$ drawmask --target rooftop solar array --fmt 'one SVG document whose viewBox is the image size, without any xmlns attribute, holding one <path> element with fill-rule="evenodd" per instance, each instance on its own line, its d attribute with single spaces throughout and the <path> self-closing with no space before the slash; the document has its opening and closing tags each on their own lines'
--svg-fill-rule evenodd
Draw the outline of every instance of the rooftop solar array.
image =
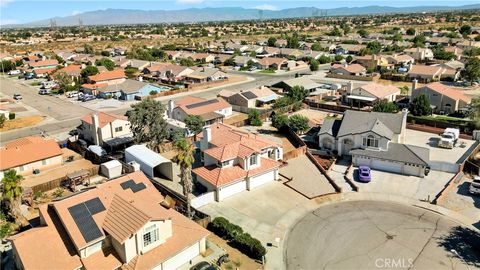
<svg viewBox="0 0 480 270">
<path fill-rule="evenodd" d="M 143 183 L 136 183 L 131 179 L 120 184 L 121 186 L 124 190 L 129 189 L 130 189 L 135 193 L 146 188 L 145 184 Z"/>
<path fill-rule="evenodd" d="M 186 105 L 186 108 L 191 109 L 207 105 L 215 103 L 219 102 L 218 101 L 217 99 L 210 99 L 212 100 L 202 101 L 197 103 Z"/>
<path fill-rule="evenodd" d="M 105 210 L 104 206 L 98 197 L 82 203 L 77 204 L 68 208 L 68 210 L 81 233 L 87 243 L 99 238 L 103 235 L 100 229 L 99 229 L 92 216 Z"/>
<path fill-rule="evenodd" d="M 243 92 L 242 95 L 246 97 L 246 98 L 250 100 L 250 99 L 254 99 L 258 97 L 253 93 L 250 91 L 246 91 L 248 92 Z"/>
</svg>

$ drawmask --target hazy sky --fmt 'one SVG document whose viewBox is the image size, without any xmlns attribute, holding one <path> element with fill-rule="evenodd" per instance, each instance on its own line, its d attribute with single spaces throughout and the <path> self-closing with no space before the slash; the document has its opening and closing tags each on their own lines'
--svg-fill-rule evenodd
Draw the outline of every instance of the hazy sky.
<svg viewBox="0 0 480 270">
<path fill-rule="evenodd" d="M 214 7 L 237 7 L 267 9 L 273 10 L 286 8 L 311 6 L 321 8 L 351 7 L 358 6 L 378 5 L 402 7 L 407 6 L 442 5 L 447 6 L 455 6 L 473 4 L 479 4 L 480 0 L 459 0 L 455 1 L 447 0 L 392 0 L 388 1 L 384 0 L 377 1 L 367 0 L 315 0 L 293 1 L 289 0 L 265 1 L 255 1 L 221 0 L 147 0 L 135 1 L 109 0 L 99 1 L 83 0 L 85 1 L 71 0 L 42 1 L 38 0 L 0 0 L 0 24 L 8 24 L 25 23 L 57 16 L 63 17 L 88 11 L 111 8 L 130 9 L 152 10 L 165 9 L 176 9 Z"/>
</svg>

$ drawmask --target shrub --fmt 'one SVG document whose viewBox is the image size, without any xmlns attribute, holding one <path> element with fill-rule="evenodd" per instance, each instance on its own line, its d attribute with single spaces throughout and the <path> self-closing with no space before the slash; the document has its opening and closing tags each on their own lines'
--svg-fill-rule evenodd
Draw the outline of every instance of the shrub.
<svg viewBox="0 0 480 270">
<path fill-rule="evenodd" d="M 3 239 L 8 236 L 9 236 L 12 230 L 12 228 L 11 223 L 7 222 L 4 222 L 0 227 L 0 238 Z"/>
<path fill-rule="evenodd" d="M 156 95 L 158 92 L 155 90 L 153 90 L 148 93 L 151 95 Z"/>
<path fill-rule="evenodd" d="M 260 114 L 258 110 L 254 109 L 253 109 L 249 111 L 248 118 L 249 124 L 253 126 L 261 126 L 263 124 L 261 119 L 260 118 Z"/>
<path fill-rule="evenodd" d="M 16 116 L 15 113 L 11 112 L 9 114 L 9 120 L 11 120 L 15 119 Z"/>
<path fill-rule="evenodd" d="M 287 116 L 283 114 L 277 114 L 272 117 L 272 124 L 277 130 L 282 131 L 288 128 L 289 121 Z"/>
</svg>

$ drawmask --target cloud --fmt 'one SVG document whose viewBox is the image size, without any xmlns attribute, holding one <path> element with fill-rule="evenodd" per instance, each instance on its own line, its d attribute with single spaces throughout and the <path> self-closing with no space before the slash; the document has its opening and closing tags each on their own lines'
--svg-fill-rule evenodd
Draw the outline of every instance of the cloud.
<svg viewBox="0 0 480 270">
<path fill-rule="evenodd" d="M 83 13 L 81 11 L 75 10 L 72 12 L 72 16 L 74 16 Z"/>
<path fill-rule="evenodd" d="M 204 2 L 206 0 L 177 0 L 175 1 L 179 4 L 199 4 Z"/>
<path fill-rule="evenodd" d="M 262 4 L 264 5 L 255 6 L 254 9 L 265 10 L 278 10 L 278 7 L 268 4 Z"/>
</svg>

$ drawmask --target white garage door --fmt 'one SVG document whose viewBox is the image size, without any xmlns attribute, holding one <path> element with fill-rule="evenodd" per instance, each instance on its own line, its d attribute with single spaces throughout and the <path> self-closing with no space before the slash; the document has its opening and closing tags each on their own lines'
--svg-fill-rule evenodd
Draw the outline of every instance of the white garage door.
<svg viewBox="0 0 480 270">
<path fill-rule="evenodd" d="M 236 194 L 238 193 L 246 190 L 246 180 L 245 182 L 244 180 L 237 183 L 227 186 L 223 187 L 219 189 L 219 201 Z"/>
<path fill-rule="evenodd" d="M 250 189 L 257 187 L 269 182 L 273 181 L 275 177 L 275 171 L 272 171 L 267 173 L 255 176 L 250 179 Z"/>
<path fill-rule="evenodd" d="M 163 269 L 166 270 L 177 269 L 184 264 L 189 262 L 192 259 L 199 255 L 200 250 L 199 243 L 200 242 L 198 242 L 193 245 L 182 251 L 178 254 L 163 263 Z"/>
<path fill-rule="evenodd" d="M 399 173 L 403 172 L 402 171 L 402 164 L 383 160 L 379 160 L 373 159 L 371 162 L 371 168 L 374 169 L 390 172 Z"/>
</svg>

